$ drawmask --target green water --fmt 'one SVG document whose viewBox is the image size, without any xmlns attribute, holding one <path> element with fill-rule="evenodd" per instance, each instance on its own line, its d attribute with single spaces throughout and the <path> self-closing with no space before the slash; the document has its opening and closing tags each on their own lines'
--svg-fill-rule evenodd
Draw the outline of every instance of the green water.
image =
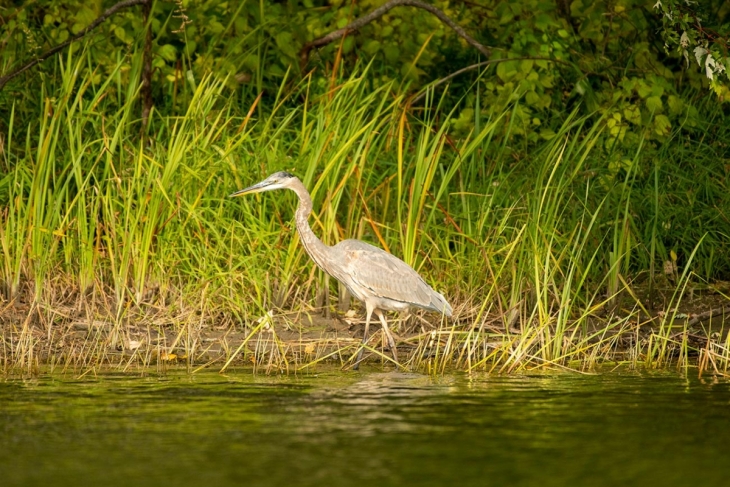
<svg viewBox="0 0 730 487">
<path fill-rule="evenodd" d="M 224 377 L 213 374 L 159 378 L 106 377 L 84 381 L 62 380 L 10 381 L 0 384 L 0 486 L 60 485 L 137 486 L 199 485 L 212 486 L 346 486 L 350 485 L 487 486 L 730 486 L 730 384 L 668 375 L 552 375 L 505 377 L 478 377 L 454 376 L 436 379 L 401 373 L 335 373 L 271 378 L 241 371 Z"/>
</svg>

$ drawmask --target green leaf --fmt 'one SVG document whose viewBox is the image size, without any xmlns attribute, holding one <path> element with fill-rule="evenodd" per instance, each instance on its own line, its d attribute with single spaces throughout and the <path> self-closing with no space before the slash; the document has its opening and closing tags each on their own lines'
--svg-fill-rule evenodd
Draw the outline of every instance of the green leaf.
<svg viewBox="0 0 730 487">
<path fill-rule="evenodd" d="M 660 97 L 656 96 L 651 96 L 646 99 L 645 103 L 647 108 L 651 112 L 658 112 L 662 111 L 663 105 Z"/>
<path fill-rule="evenodd" d="M 551 129 L 547 128 L 548 129 L 544 129 L 540 130 L 540 137 L 545 140 L 549 140 L 555 137 L 556 133 Z"/>
<path fill-rule="evenodd" d="M 114 33 L 116 37 L 122 41 L 122 42 L 127 43 L 127 39 L 128 37 L 124 28 L 120 26 L 116 26 L 114 29 Z"/>
<path fill-rule="evenodd" d="M 527 103 L 531 105 L 535 105 L 539 104 L 540 100 L 540 98 L 538 94 L 533 91 L 528 91 L 525 96 L 525 99 Z"/>
<path fill-rule="evenodd" d="M 681 114 L 684 110 L 684 103 L 681 99 L 674 95 L 670 95 L 667 101 L 669 108 L 670 113 L 673 115 L 677 115 Z"/>
<path fill-rule="evenodd" d="M 57 31 L 56 41 L 59 43 L 65 42 L 68 39 L 69 35 L 68 31 L 64 29 L 62 30 Z"/>
<path fill-rule="evenodd" d="M 281 66 L 275 63 L 270 64 L 266 67 L 270 74 L 276 77 L 282 77 L 285 73 L 285 69 Z"/>
<path fill-rule="evenodd" d="M 464 132 L 468 131 L 472 129 L 474 125 L 474 109 L 470 108 L 464 108 L 460 113 L 458 118 L 454 122 L 454 129 Z"/>
<path fill-rule="evenodd" d="M 159 47 L 156 53 L 165 60 L 169 62 L 175 61 L 177 57 L 177 51 L 175 47 L 169 44 L 166 44 Z"/>
<path fill-rule="evenodd" d="M 510 10 L 508 6 L 509 2 L 500 2 L 498 5 L 503 8 L 496 8 L 495 11 L 500 17 L 498 22 L 503 25 L 504 24 L 511 22 L 514 17 L 514 13 Z"/>
<path fill-rule="evenodd" d="M 626 120 L 632 123 L 637 125 L 641 123 L 641 113 L 639 107 L 635 105 L 631 105 L 623 109 L 623 114 Z"/>
<path fill-rule="evenodd" d="M 248 54 L 244 59 L 242 65 L 250 71 L 254 71 L 258 69 L 259 65 L 259 57 L 255 54 Z"/>
<path fill-rule="evenodd" d="M 282 31 L 276 35 L 275 39 L 277 46 L 283 53 L 289 57 L 293 58 L 297 58 L 297 51 L 294 45 L 294 41 L 291 32 Z"/>
<path fill-rule="evenodd" d="M 207 28 L 211 33 L 216 34 L 223 32 L 224 28 L 224 27 L 220 22 L 216 21 L 211 21 L 207 24 Z"/>
<path fill-rule="evenodd" d="M 387 60 L 390 62 L 394 62 L 398 60 L 400 56 L 400 50 L 395 46 L 391 45 L 383 48 L 383 51 Z"/>
<path fill-rule="evenodd" d="M 353 50 L 355 43 L 354 38 L 353 36 L 349 36 L 344 39 L 344 40 L 342 44 L 342 52 L 345 54 L 349 54 Z"/>
<path fill-rule="evenodd" d="M 652 90 L 650 86 L 643 80 L 638 80 L 637 87 L 637 92 L 641 98 L 645 98 L 649 96 L 652 92 Z"/>
<path fill-rule="evenodd" d="M 664 136 L 668 135 L 671 129 L 671 123 L 669 119 L 666 115 L 660 114 L 655 117 L 654 122 L 655 132 L 659 135 Z"/>
<path fill-rule="evenodd" d="M 517 66 L 517 62 L 511 61 L 497 63 L 498 64 L 496 72 L 498 77 L 504 81 L 507 81 L 513 78 L 516 73 Z"/>
<path fill-rule="evenodd" d="M 93 22 L 97 16 L 92 9 L 85 5 L 80 7 L 74 16 L 77 23 L 82 25 L 82 28 L 84 28 Z"/>
<path fill-rule="evenodd" d="M 380 49 L 381 44 L 379 41 L 375 40 L 369 40 L 364 44 L 362 49 L 368 54 L 372 56 L 376 54 Z"/>
<path fill-rule="evenodd" d="M 548 14 L 543 12 L 536 15 L 534 20 L 534 24 L 536 28 L 543 31 L 547 30 L 548 26 L 556 25 L 554 19 Z"/>
</svg>

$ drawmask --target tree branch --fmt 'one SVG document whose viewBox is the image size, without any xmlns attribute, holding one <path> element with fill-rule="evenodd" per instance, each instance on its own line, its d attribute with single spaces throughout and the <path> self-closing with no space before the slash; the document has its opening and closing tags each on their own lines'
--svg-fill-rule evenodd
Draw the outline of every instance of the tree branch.
<svg viewBox="0 0 730 487">
<path fill-rule="evenodd" d="M 88 33 L 96 28 L 108 18 L 120 10 L 137 5 L 144 4 L 152 0 L 124 0 L 109 8 L 96 19 L 87 27 L 71 37 L 66 41 L 50 49 L 31 61 L 7 75 L 0 77 L 0 91 L 12 79 L 22 73 L 30 69 L 54 54 L 62 50 L 75 41 L 83 37 Z"/>
<path fill-rule="evenodd" d="M 474 39 L 460 26 L 453 21 L 440 10 L 437 8 L 420 0 L 391 0 L 380 7 L 365 15 L 356 19 L 346 26 L 338 30 L 332 32 L 323 37 L 307 43 L 300 51 L 300 59 L 302 66 L 306 65 L 309 56 L 309 52 L 314 48 L 326 45 L 348 34 L 357 30 L 376 19 L 380 17 L 393 8 L 401 6 L 410 6 L 423 9 L 433 14 L 452 29 L 469 44 L 478 50 L 484 55 L 488 57 L 490 54 L 490 49 L 481 44 Z"/>
<path fill-rule="evenodd" d="M 465 67 L 431 83 L 421 89 L 420 92 L 411 99 L 410 104 L 415 103 L 422 99 L 426 94 L 428 89 L 434 88 L 466 72 L 496 63 L 513 61 L 530 60 L 540 60 L 562 64 L 570 66 L 572 64 L 558 59 L 539 57 L 520 57 L 516 58 L 504 58 L 485 61 Z"/>
<path fill-rule="evenodd" d="M 143 8 L 143 12 L 145 28 L 145 42 L 143 54 L 143 63 L 141 75 L 141 87 L 142 109 L 141 117 L 142 121 L 141 126 L 142 135 L 147 128 L 149 116 L 153 106 L 152 91 L 152 70 L 151 66 L 152 58 L 152 37 L 151 12 L 152 2 L 151 0 L 144 3 Z"/>
</svg>

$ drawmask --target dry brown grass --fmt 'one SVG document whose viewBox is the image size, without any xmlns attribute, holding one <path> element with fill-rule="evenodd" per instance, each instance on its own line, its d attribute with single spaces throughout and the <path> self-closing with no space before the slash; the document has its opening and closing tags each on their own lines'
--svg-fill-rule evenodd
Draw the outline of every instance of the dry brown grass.
<svg viewBox="0 0 730 487">
<path fill-rule="evenodd" d="M 257 373 L 290 373 L 315 370 L 320 363 L 350 369 L 360 345 L 363 326 L 362 312 L 354 310 L 328 318 L 305 302 L 290 303 L 299 312 L 274 312 L 242 322 L 233 312 L 210 308 L 203 289 L 200 296 L 185 299 L 174 289 L 147 292 L 148 301 L 116 310 L 112 298 L 98 290 L 85 295 L 68 291 L 73 285 L 60 279 L 44 292 L 45 302 L 34 301 L 35 291 L 28 285 L 14 301 L 0 303 L 0 364 L 5 374 L 35 375 L 47 372 L 79 375 L 106 369 L 121 371 L 153 370 L 161 374 L 171 367 L 182 367 L 193 373 L 206 369 L 223 371 L 232 366 L 249 366 Z M 673 309 L 673 322 L 662 310 L 649 317 L 635 306 L 630 310 L 600 311 L 577 327 L 569 327 L 560 339 L 562 343 L 558 357 L 549 355 L 556 341 L 553 318 L 542 324 L 523 309 L 520 314 L 529 317 L 505 328 L 506 314 L 487 313 L 478 320 L 479 306 L 469 301 L 455 307 L 455 319 L 439 321 L 433 314 L 416 313 L 406 317 L 391 316 L 401 362 L 395 363 L 382 333 L 376 328 L 365 347 L 365 359 L 368 363 L 439 375 L 453 370 L 503 373 L 548 368 L 588 371 L 605 366 L 696 368 L 698 374 L 728 375 L 730 360 L 730 338 L 725 325 L 724 294 L 702 292 Z"/>
</svg>

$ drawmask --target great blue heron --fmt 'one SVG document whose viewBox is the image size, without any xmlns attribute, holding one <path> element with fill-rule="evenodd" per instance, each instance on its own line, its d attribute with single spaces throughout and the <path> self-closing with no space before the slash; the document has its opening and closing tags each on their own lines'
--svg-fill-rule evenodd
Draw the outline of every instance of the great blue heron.
<svg viewBox="0 0 730 487">
<path fill-rule="evenodd" d="M 367 341 L 371 316 L 374 312 L 378 316 L 396 362 L 398 361 L 395 342 L 387 324 L 383 311 L 405 311 L 413 306 L 440 313 L 448 317 L 452 316 L 452 308 L 443 296 L 431 288 L 416 271 L 403 261 L 381 249 L 361 241 L 350 239 L 342 241 L 331 247 L 324 244 L 313 232 L 308 223 L 308 217 L 312 211 L 312 200 L 302 182 L 292 174 L 281 171 L 273 174 L 259 183 L 231 194 L 230 197 L 234 197 L 278 189 L 290 189 L 298 195 L 299 203 L 295 217 L 297 229 L 304 248 L 315 263 L 328 274 L 344 284 L 351 294 L 364 303 L 366 308 L 366 319 L 364 335 L 354 368 L 358 368 Z"/>
</svg>

